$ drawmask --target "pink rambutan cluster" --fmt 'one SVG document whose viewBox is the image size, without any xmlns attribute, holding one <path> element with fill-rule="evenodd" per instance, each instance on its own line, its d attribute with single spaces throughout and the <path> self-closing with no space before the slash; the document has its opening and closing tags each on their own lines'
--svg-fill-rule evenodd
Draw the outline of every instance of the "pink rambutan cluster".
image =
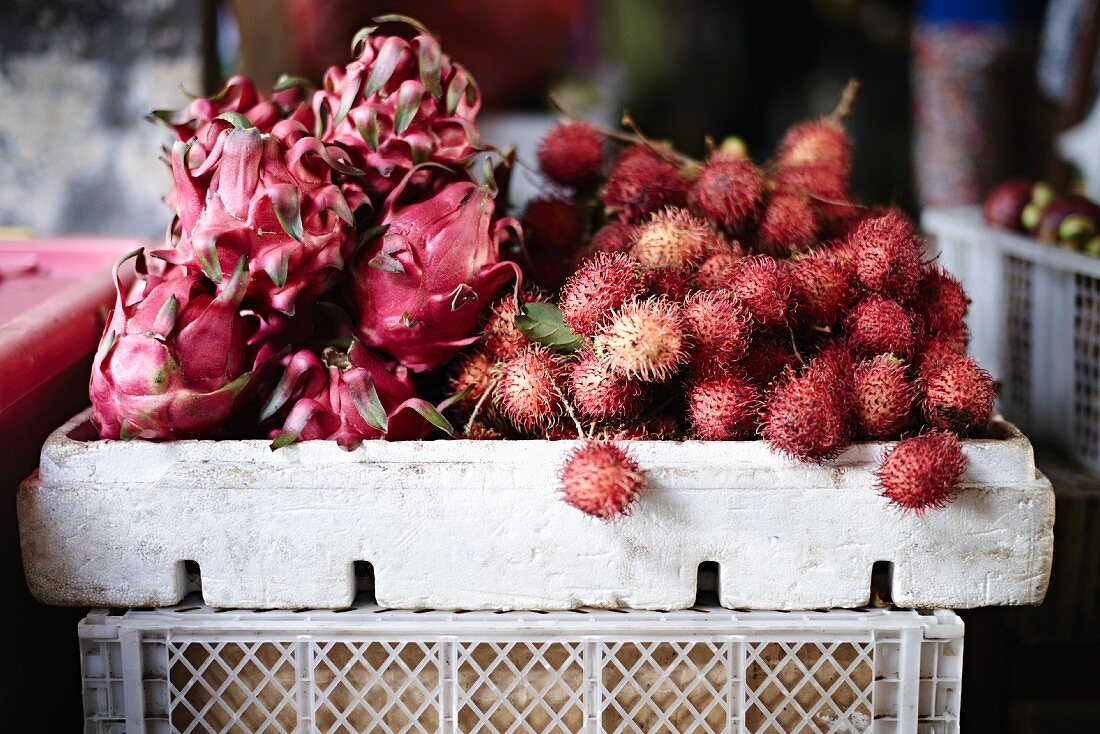
<svg viewBox="0 0 1100 734">
<path fill-rule="evenodd" d="M 459 364 L 453 385 L 469 389 L 461 407 L 488 392 L 496 396 L 469 423 L 467 435 L 594 439 L 575 454 L 563 489 L 571 504 L 603 518 L 623 510 L 635 474 L 607 441 L 689 439 L 720 441 L 762 438 L 776 451 L 797 461 L 822 462 L 836 458 L 855 440 L 905 440 L 889 453 L 878 475 L 883 497 L 908 510 L 938 507 L 951 498 L 965 465 L 957 438 L 981 431 L 992 415 L 993 380 L 965 355 L 967 296 L 956 279 L 929 259 L 911 221 L 896 209 L 867 209 L 853 201 L 847 183 L 852 150 L 841 123 L 846 102 L 832 115 L 792 127 L 767 165 L 756 165 L 740 146 L 724 146 L 696 164 L 671 148 L 643 139 L 605 160 L 606 149 L 581 140 L 596 128 L 568 122 L 552 131 L 540 149 L 540 163 L 550 180 L 573 191 L 529 203 L 528 220 L 557 221 L 555 234 L 529 231 L 528 248 L 568 254 L 557 242 L 578 240 L 575 212 L 586 211 L 581 246 L 560 259 L 570 274 L 550 287 L 529 315 L 510 298 L 491 307 L 480 351 Z M 578 174 L 564 160 L 568 141 L 578 141 Z M 597 191 L 603 208 L 590 206 Z"/>
</svg>

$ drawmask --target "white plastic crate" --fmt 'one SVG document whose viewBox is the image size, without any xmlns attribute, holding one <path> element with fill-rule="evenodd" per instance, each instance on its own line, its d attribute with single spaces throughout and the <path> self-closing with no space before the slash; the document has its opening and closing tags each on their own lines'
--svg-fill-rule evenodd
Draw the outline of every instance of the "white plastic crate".
<svg viewBox="0 0 1100 734">
<path fill-rule="evenodd" d="M 940 262 L 961 280 L 972 300 L 968 321 L 972 334 L 971 352 L 1002 384 L 1000 402 L 1003 413 L 1037 442 L 1056 446 L 1094 471 L 1100 471 L 1100 259 L 1039 242 L 1032 238 L 986 226 L 977 207 L 925 210 L 921 222 L 940 254 Z"/>
<path fill-rule="evenodd" d="M 185 561 L 198 564 L 206 603 L 233 608 L 343 608 L 355 599 L 354 564 L 372 563 L 378 602 L 398 609 L 565 609 L 586 606 L 681 610 L 694 604 L 699 564 L 719 564 L 718 601 L 727 608 L 802 609 L 863 606 L 868 603 L 872 568 L 878 562 L 892 567 L 891 599 L 902 607 L 946 608 L 1039 603 L 1045 594 L 1052 551 L 1053 491 L 1036 469 L 1028 440 L 1008 423 L 993 422 L 987 438 L 964 441 L 968 467 L 959 497 L 942 511 L 904 515 L 878 494 L 873 474 L 888 443 L 859 443 L 825 466 L 792 463 L 759 442 L 632 442 L 632 449 L 650 485 L 630 516 L 603 523 L 567 506 L 558 495 L 558 471 L 572 441 L 507 441 L 368 442 L 352 453 L 320 440 L 271 451 L 265 441 L 184 441 L 164 443 L 85 440 L 90 430 L 85 413 L 54 433 L 44 446 L 39 473 L 22 485 L 17 500 L 24 565 L 31 592 L 43 602 L 86 606 L 153 607 L 177 603 L 185 592 Z"/>
<path fill-rule="evenodd" d="M 516 734 L 524 732 L 798 734 L 943 734 L 959 732 L 963 635 L 962 621 L 949 610 L 928 613 L 882 610 L 804 612 L 735 612 L 707 606 L 670 613 L 584 609 L 571 612 L 401 612 L 362 603 L 344 612 L 218 611 L 197 603 L 168 609 L 114 614 L 94 610 L 79 627 L 87 734 L 196 733 L 449 732 Z"/>
</svg>

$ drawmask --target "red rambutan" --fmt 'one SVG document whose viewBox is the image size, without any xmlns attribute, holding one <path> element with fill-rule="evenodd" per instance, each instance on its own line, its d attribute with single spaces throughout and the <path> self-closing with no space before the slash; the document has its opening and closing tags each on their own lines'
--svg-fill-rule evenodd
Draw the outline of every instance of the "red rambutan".
<svg viewBox="0 0 1100 734">
<path fill-rule="evenodd" d="M 785 264 L 764 254 L 743 259 L 735 263 L 734 270 L 727 279 L 726 285 L 734 294 L 757 322 L 765 326 L 781 325 L 786 324 L 794 308 L 792 279 L 789 270 Z"/>
<path fill-rule="evenodd" d="M 917 331 L 914 322 L 908 311 L 898 302 L 871 293 L 858 303 L 848 316 L 845 323 L 849 343 L 854 350 L 861 354 L 868 356 L 878 354 L 891 353 L 907 359 L 912 354 L 916 343 Z"/>
<path fill-rule="evenodd" d="M 961 434 L 985 426 L 991 417 L 996 390 L 992 377 L 984 370 L 980 369 L 972 358 L 963 356 L 951 357 L 945 355 L 938 363 L 925 366 L 920 376 L 920 385 L 922 394 L 921 409 L 927 424 L 932 427 Z"/>
<path fill-rule="evenodd" d="M 547 250 L 556 254 L 568 254 L 580 246 L 584 228 L 584 220 L 583 215 L 576 203 L 568 199 L 553 197 L 532 198 L 527 204 L 522 217 L 523 230 L 528 251 L 533 253 L 537 251 Z"/>
<path fill-rule="evenodd" d="M 525 336 L 516 328 L 517 304 L 513 294 L 509 292 L 491 306 L 483 329 L 482 350 L 495 361 L 504 360 L 517 355 L 526 349 L 529 343 Z M 521 304 L 543 299 L 535 290 L 523 289 L 520 295 Z"/>
<path fill-rule="evenodd" d="M 824 200 L 844 203 L 848 201 L 849 195 L 847 178 L 835 168 L 825 165 L 805 163 L 783 167 L 777 170 L 768 181 L 775 191 L 803 194 L 815 200 Z"/>
<path fill-rule="evenodd" d="M 525 351 L 498 364 L 496 372 L 497 386 L 494 392 L 494 404 L 499 412 L 519 429 L 528 433 L 547 428 L 555 423 L 563 412 L 564 407 L 559 393 L 563 380 L 563 368 L 558 357 L 544 348 L 530 345 Z"/>
<path fill-rule="evenodd" d="M 585 350 L 570 369 L 568 380 L 574 406 L 583 418 L 598 422 L 614 419 L 627 419 L 635 417 L 643 410 L 646 391 L 641 383 L 613 375 L 606 363 L 591 350 Z"/>
<path fill-rule="evenodd" d="M 644 487 L 644 474 L 626 450 L 608 441 L 586 441 L 573 449 L 565 460 L 561 473 L 561 492 L 566 503 L 587 514 L 605 520 L 627 513 L 629 507 L 638 497 Z"/>
<path fill-rule="evenodd" d="M 711 254 L 700 263 L 692 276 L 692 283 L 695 288 L 702 290 L 713 290 L 724 289 L 736 263 L 745 257 L 744 253 L 735 242 L 733 245 L 727 248 L 721 248 Z"/>
<path fill-rule="evenodd" d="M 819 462 L 836 457 L 850 444 L 852 427 L 850 397 L 846 390 L 833 379 L 827 370 L 806 368 L 800 374 L 789 370 L 775 387 L 766 403 L 760 433 L 772 449 L 797 460 Z"/>
<path fill-rule="evenodd" d="M 684 268 L 699 261 L 709 252 L 716 248 L 717 234 L 709 224 L 682 209 L 669 208 L 654 214 L 647 222 L 638 226 L 629 252 L 646 268 Z"/>
<path fill-rule="evenodd" d="M 641 420 L 633 420 L 624 422 L 608 427 L 601 431 L 600 435 L 604 440 L 625 441 L 669 441 L 678 440 L 683 437 L 683 430 L 678 421 L 670 416 L 659 416 Z"/>
<path fill-rule="evenodd" d="M 643 270 L 643 278 L 647 288 L 652 293 L 676 302 L 682 302 L 690 289 L 690 281 L 691 275 L 689 270 L 676 268 L 650 268 Z"/>
<path fill-rule="evenodd" d="M 500 440 L 505 437 L 494 427 L 478 421 L 476 421 L 468 427 L 462 438 L 473 440 Z"/>
<path fill-rule="evenodd" d="M 675 374 L 687 359 L 687 344 L 679 305 L 658 297 L 645 299 L 636 299 L 623 305 L 596 335 L 594 341 L 596 351 L 616 376 L 647 382 L 660 382 Z"/>
<path fill-rule="evenodd" d="M 715 364 L 725 367 L 743 356 L 750 342 L 752 330 L 752 318 L 730 290 L 694 291 L 684 301 L 681 312 L 685 330 L 693 346 L 692 362 L 699 366 Z"/>
<path fill-rule="evenodd" d="M 734 230 L 740 229 L 751 223 L 759 208 L 764 189 L 763 174 L 747 157 L 719 155 L 711 158 L 701 168 L 697 177 L 688 192 L 688 205 L 694 213 L 722 227 Z"/>
<path fill-rule="evenodd" d="M 965 329 L 962 333 L 926 335 L 918 346 L 915 359 L 919 375 L 923 376 L 938 368 L 946 361 L 950 361 L 960 356 L 965 356 L 967 345 Z"/>
<path fill-rule="evenodd" d="M 865 220 L 857 227 L 850 240 L 856 251 L 855 263 L 857 278 L 867 290 L 903 301 L 914 295 L 921 275 L 921 244 L 913 233 L 912 225 L 904 215 L 892 211 L 882 216 Z"/>
<path fill-rule="evenodd" d="M 752 339 L 744 355 L 735 364 L 751 381 L 760 386 L 768 386 L 790 365 L 797 360 L 789 340 L 771 336 L 763 336 Z"/>
<path fill-rule="evenodd" d="M 600 181 L 604 160 L 605 142 L 603 136 L 587 123 L 571 121 L 557 123 L 541 141 L 537 155 L 540 169 L 549 178 L 555 182 L 568 187 L 587 188 L 595 185 Z"/>
<path fill-rule="evenodd" d="M 795 125 L 788 129 L 780 143 L 777 158 L 778 167 L 788 167 L 806 164 L 824 166 L 829 168 L 846 178 L 851 158 L 850 141 L 844 129 L 836 119 L 825 117 Z"/>
<path fill-rule="evenodd" d="M 941 507 L 952 499 L 966 470 L 967 462 L 959 439 L 952 434 L 935 431 L 902 440 L 886 453 L 879 468 L 875 473 L 881 494 L 891 502 L 906 511 L 920 512 Z"/>
<path fill-rule="evenodd" d="M 496 364 L 495 360 L 481 351 L 473 351 L 465 354 L 457 361 L 456 366 L 450 380 L 450 386 L 455 394 L 466 393 L 458 402 L 460 407 L 467 411 L 472 411 L 492 385 Z"/>
<path fill-rule="evenodd" d="M 966 331 L 964 318 L 968 310 L 970 301 L 960 282 L 939 265 L 928 268 L 920 282 L 914 307 L 921 318 L 926 332 L 930 334 L 955 334 Z"/>
<path fill-rule="evenodd" d="M 855 297 L 853 285 L 854 269 L 851 264 L 827 251 L 820 250 L 791 262 L 791 273 L 794 285 L 794 293 L 800 320 L 816 326 L 828 326 L 836 322 L 846 313 Z"/>
<path fill-rule="evenodd" d="M 757 228 L 757 246 L 760 251 L 773 255 L 785 255 L 803 250 L 813 243 L 817 233 L 817 225 L 815 212 L 810 200 L 806 195 L 795 193 L 775 193 L 768 200 Z"/>
<path fill-rule="evenodd" d="M 677 166 L 650 149 L 642 146 L 633 146 L 620 153 L 613 164 L 602 194 L 602 200 L 607 208 L 618 215 L 619 219 L 626 222 L 640 222 L 652 213 L 666 206 L 678 204 L 684 199 L 685 184 Z"/>
<path fill-rule="evenodd" d="M 625 252 L 629 250 L 636 234 L 636 226 L 618 221 L 611 221 L 596 231 L 590 242 L 591 249 L 595 252 Z"/>
<path fill-rule="evenodd" d="M 754 435 L 761 405 L 759 391 L 742 375 L 716 370 L 709 370 L 689 380 L 686 387 L 687 416 L 694 436 L 702 440 L 717 441 L 744 439 Z"/>
<path fill-rule="evenodd" d="M 893 355 L 882 354 L 864 362 L 856 369 L 853 382 L 854 412 L 862 436 L 873 439 L 887 439 L 895 437 L 909 422 L 915 397 L 915 390 L 904 362 Z"/>
<path fill-rule="evenodd" d="M 597 253 L 594 257 L 583 262 L 563 285 L 559 300 L 563 321 L 578 334 L 591 338 L 611 317 L 613 312 L 632 299 L 645 293 L 646 287 L 640 266 L 635 259 L 623 253 Z"/>
<path fill-rule="evenodd" d="M 846 340 L 833 338 L 825 341 L 818 349 L 808 364 L 808 368 L 819 371 L 829 382 L 834 382 L 846 391 L 851 391 L 853 384 L 853 376 L 859 363 Z"/>
</svg>

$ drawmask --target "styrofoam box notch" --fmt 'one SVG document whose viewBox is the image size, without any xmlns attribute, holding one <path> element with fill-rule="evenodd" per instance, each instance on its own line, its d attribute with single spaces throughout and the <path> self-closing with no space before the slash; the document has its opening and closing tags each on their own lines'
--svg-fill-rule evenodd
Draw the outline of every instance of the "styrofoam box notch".
<svg viewBox="0 0 1100 734">
<path fill-rule="evenodd" d="M 1010 423 L 994 422 L 987 439 L 965 441 L 969 465 L 960 496 L 946 509 L 921 515 L 900 513 L 877 494 L 872 473 L 888 443 L 857 444 L 827 466 L 797 465 L 774 454 L 761 442 L 631 442 L 631 448 L 648 477 L 648 490 L 631 515 L 606 523 L 586 516 L 560 501 L 557 472 L 572 442 L 500 441 L 369 442 L 349 453 L 328 442 L 307 442 L 272 452 L 265 441 L 187 441 L 159 443 L 90 440 L 86 413 L 54 432 L 43 449 L 40 471 L 20 487 L 18 506 L 24 563 L 32 593 L 44 603 L 127 607 L 174 605 L 186 592 L 184 560 L 199 564 L 204 600 L 212 606 L 250 608 L 346 608 L 355 600 L 354 563 L 373 564 L 377 602 L 393 608 L 488 609 L 566 609 L 584 606 L 682 610 L 695 602 L 698 565 L 717 562 L 719 602 L 730 609 L 804 609 L 859 606 L 868 603 L 872 565 L 881 561 L 892 563 L 892 599 L 898 606 L 928 608 L 1040 603 L 1046 590 L 1052 553 L 1053 493 L 1048 480 L 1035 470 L 1031 445 Z"/>
</svg>

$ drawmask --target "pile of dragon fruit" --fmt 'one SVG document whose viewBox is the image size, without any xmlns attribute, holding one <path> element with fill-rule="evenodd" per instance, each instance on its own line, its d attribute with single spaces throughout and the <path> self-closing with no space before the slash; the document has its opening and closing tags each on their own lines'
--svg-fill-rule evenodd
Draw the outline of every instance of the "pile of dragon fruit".
<svg viewBox="0 0 1100 734">
<path fill-rule="evenodd" d="M 168 199 L 175 211 L 165 248 L 137 258 L 145 288 L 128 300 L 118 277 L 118 300 L 95 359 L 90 389 L 94 422 L 103 439 L 270 438 L 273 448 L 320 438 L 352 449 L 367 439 L 420 440 L 437 431 L 461 438 L 577 440 L 560 474 L 566 502 L 603 520 L 627 512 L 645 488 L 645 474 L 631 456 L 628 440 L 747 440 L 759 438 L 794 460 L 823 463 L 855 441 L 903 439 L 887 452 L 877 473 L 880 492 L 904 510 L 942 507 L 954 495 L 966 466 L 959 437 L 980 434 L 991 417 L 994 383 L 965 353 L 967 297 L 958 282 L 929 259 L 911 221 L 897 210 L 869 208 L 853 199 L 848 186 L 851 145 L 842 123 L 855 88 L 848 89 L 834 114 L 791 127 L 771 160 L 757 165 L 736 138 L 714 145 L 702 162 L 644 136 L 627 117 L 623 129 L 606 130 L 571 117 L 551 129 L 537 153 L 549 189 L 525 207 L 521 224 L 502 211 L 509 156 L 479 142 L 477 124 L 480 96 L 471 74 L 444 54 L 437 39 L 410 18 L 386 16 L 413 28 L 411 39 L 367 29 L 356 36 L 350 65 L 329 70 L 320 89 L 286 77 L 267 98 L 239 76 L 214 97 L 194 99 L 184 111 L 153 113 L 179 137 L 168 152 L 174 183 Z"/>
</svg>

